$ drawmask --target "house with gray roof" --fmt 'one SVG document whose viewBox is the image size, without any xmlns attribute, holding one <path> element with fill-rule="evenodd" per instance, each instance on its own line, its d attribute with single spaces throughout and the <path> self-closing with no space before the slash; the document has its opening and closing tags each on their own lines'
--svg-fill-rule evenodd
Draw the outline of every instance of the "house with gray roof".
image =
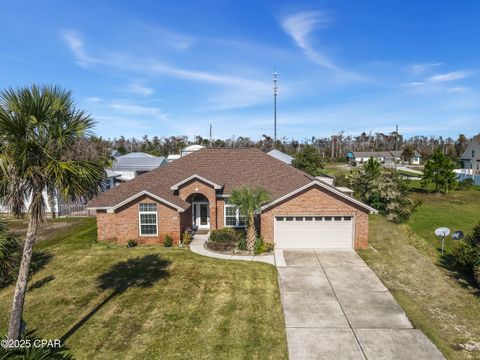
<svg viewBox="0 0 480 360">
<path fill-rule="evenodd" d="M 270 150 L 267 154 L 289 165 L 291 165 L 294 158 L 291 156 L 276 149 Z"/>
<path fill-rule="evenodd" d="M 363 164 L 371 158 L 376 159 L 380 164 L 385 165 L 394 165 L 396 160 L 397 163 L 403 163 L 402 155 L 403 151 L 399 150 L 400 151 L 371 151 L 361 152 L 357 151 L 348 153 L 347 158 L 350 163 L 354 165 Z M 421 161 L 421 154 L 416 151 L 415 150 L 413 158 L 406 162 L 411 165 L 419 165 Z"/>
<path fill-rule="evenodd" d="M 116 157 L 110 170 L 119 175 L 116 179 L 118 181 L 128 181 L 140 175 L 153 170 L 159 167 L 167 165 L 166 157 L 159 157 L 140 152 L 133 152 L 122 156 Z"/>
</svg>

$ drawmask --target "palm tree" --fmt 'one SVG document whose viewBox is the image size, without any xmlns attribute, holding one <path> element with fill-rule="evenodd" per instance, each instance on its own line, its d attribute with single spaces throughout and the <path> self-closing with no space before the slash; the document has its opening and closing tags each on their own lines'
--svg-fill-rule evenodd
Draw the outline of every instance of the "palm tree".
<svg viewBox="0 0 480 360">
<path fill-rule="evenodd" d="M 55 86 L 34 86 L 15 89 L 0 91 L 0 197 L 11 209 L 18 200 L 18 194 L 12 194 L 12 183 L 22 187 L 22 202 L 30 198 L 28 210 L 28 228 L 15 290 L 8 332 L 8 340 L 18 339 L 21 325 L 26 288 L 34 243 L 38 232 L 44 223 L 46 206 L 42 192 L 50 187 L 54 187 L 61 196 L 70 201 L 76 201 L 93 192 L 97 191 L 105 175 L 103 167 L 96 162 L 74 159 L 68 156 L 69 150 L 75 142 L 83 139 L 89 135 L 94 122 L 87 114 L 75 108 L 71 92 Z"/>
<path fill-rule="evenodd" d="M 259 188 L 254 189 L 247 187 L 241 187 L 233 190 L 229 198 L 229 202 L 238 206 L 241 214 L 247 217 L 247 232 L 246 236 L 247 244 L 247 249 L 253 252 L 257 236 L 254 220 L 254 214 L 262 205 L 270 200 L 270 195 L 266 190 Z"/>
</svg>

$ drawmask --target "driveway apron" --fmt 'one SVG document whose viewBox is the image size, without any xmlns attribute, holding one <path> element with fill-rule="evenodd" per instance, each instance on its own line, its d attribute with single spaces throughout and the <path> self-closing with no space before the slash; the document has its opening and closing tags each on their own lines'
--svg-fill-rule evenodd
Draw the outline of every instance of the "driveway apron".
<svg viewBox="0 0 480 360">
<path fill-rule="evenodd" d="M 376 275 L 354 251 L 302 250 L 279 250 L 274 251 L 278 268 L 282 305 L 284 311 L 289 355 L 290 360 L 331 359 L 369 359 L 427 360 L 445 359 L 441 353 L 420 330 L 414 328 L 402 309 Z"/>
</svg>

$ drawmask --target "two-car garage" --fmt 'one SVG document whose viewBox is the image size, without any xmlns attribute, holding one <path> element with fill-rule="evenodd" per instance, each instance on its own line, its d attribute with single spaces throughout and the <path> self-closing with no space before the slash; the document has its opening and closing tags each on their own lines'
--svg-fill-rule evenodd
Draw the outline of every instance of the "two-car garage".
<svg viewBox="0 0 480 360">
<path fill-rule="evenodd" d="M 309 215 L 305 216 L 275 216 L 274 221 L 274 239 L 276 248 L 283 249 L 319 248 L 328 249 L 349 249 L 353 248 L 354 240 L 354 218 L 350 215 L 338 215 L 332 216 L 316 215 Z"/>
</svg>

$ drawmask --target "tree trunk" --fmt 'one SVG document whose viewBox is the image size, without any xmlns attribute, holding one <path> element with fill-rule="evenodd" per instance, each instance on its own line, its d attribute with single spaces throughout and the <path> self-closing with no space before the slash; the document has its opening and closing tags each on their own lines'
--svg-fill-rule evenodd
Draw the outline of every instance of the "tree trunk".
<svg viewBox="0 0 480 360">
<path fill-rule="evenodd" d="M 15 340 L 19 338 L 24 303 L 29 272 L 32 257 L 33 247 L 35 242 L 38 225 L 37 220 L 34 216 L 30 216 L 26 239 L 24 246 L 23 253 L 15 289 L 13 301 L 12 310 L 8 331 L 8 340 Z"/>
<path fill-rule="evenodd" d="M 256 231 L 254 221 L 254 216 L 253 212 L 248 215 L 247 234 L 246 233 L 247 242 L 247 247 L 248 251 L 253 252 L 254 250 L 256 239 Z"/>
<path fill-rule="evenodd" d="M 49 189 L 48 192 L 48 200 L 51 214 L 51 218 L 54 219 L 56 218 L 55 205 L 55 190 L 53 189 Z"/>
</svg>

